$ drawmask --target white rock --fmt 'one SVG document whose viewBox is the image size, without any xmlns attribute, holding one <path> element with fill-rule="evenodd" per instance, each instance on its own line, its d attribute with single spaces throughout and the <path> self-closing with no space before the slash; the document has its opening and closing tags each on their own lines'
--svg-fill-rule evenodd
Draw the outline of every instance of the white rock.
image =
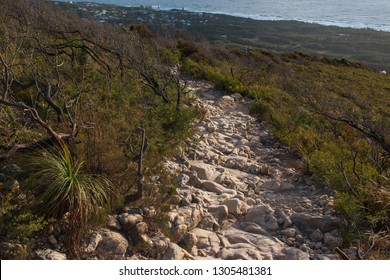
<svg viewBox="0 0 390 280">
<path fill-rule="evenodd" d="M 84 238 L 83 243 L 83 249 L 84 247 L 83 253 L 88 254 L 86 255 L 91 254 L 95 252 L 97 247 L 99 243 L 103 238 L 101 234 L 98 232 L 91 232 Z"/>
<path fill-rule="evenodd" d="M 217 106 L 221 108 L 222 109 L 234 106 L 235 102 L 234 98 L 230 96 L 226 96 L 228 95 L 221 97 L 217 102 Z"/>
<path fill-rule="evenodd" d="M 202 217 L 202 214 L 200 210 L 201 205 L 194 207 L 190 206 L 180 207 L 178 211 L 178 215 L 175 221 L 175 224 L 183 224 L 187 225 L 189 229 L 195 228 L 199 223 Z M 180 222 L 177 221 L 181 220 L 180 221 Z"/>
<path fill-rule="evenodd" d="M 228 240 L 232 245 L 239 243 L 245 243 L 255 247 L 262 256 L 266 259 L 272 259 L 272 255 L 275 255 L 283 249 L 285 245 L 282 242 L 275 238 L 253 233 L 246 232 L 242 230 L 235 228 L 230 228 L 223 231 L 223 234 Z"/>
<path fill-rule="evenodd" d="M 208 207 L 209 214 L 210 213 L 220 222 L 226 219 L 227 219 L 228 215 L 228 207 L 225 205 L 212 205 Z"/>
<path fill-rule="evenodd" d="M 190 169 L 196 171 L 197 173 L 197 177 L 203 180 L 209 180 L 214 181 L 219 174 L 220 176 L 220 173 L 216 171 L 214 167 L 210 165 L 206 164 L 202 161 L 190 161 L 191 166 Z"/>
<path fill-rule="evenodd" d="M 38 257 L 43 260 L 67 260 L 67 258 L 65 254 L 55 251 L 51 249 L 38 249 L 40 250 L 36 250 L 35 252 Z"/>
<path fill-rule="evenodd" d="M 259 206 L 252 207 L 245 216 L 245 221 L 249 222 L 253 222 L 258 224 L 270 231 L 276 231 L 280 228 L 279 227 L 277 220 L 273 215 L 273 213 L 272 209 L 268 206 L 263 205 L 259 205 Z"/>
<path fill-rule="evenodd" d="M 246 168 L 247 163 L 248 159 L 246 157 L 238 156 L 231 156 L 227 158 L 227 161 L 226 161 L 224 166 L 228 168 L 234 169 L 238 169 L 242 170 Z"/>
<path fill-rule="evenodd" d="M 237 198 L 235 198 L 222 202 L 222 205 L 226 205 L 228 209 L 228 213 L 236 216 L 241 214 L 241 209 L 242 201 Z"/>
<path fill-rule="evenodd" d="M 223 194 L 236 195 L 237 193 L 235 190 L 229 189 L 213 181 L 206 181 L 208 180 L 204 181 L 203 180 L 202 187 L 208 191 L 213 192 L 217 194 Z"/>
<path fill-rule="evenodd" d="M 220 250 L 217 256 L 221 259 L 224 260 L 263 260 L 263 256 L 259 253 L 255 247 L 251 247 L 235 248 L 228 247 L 221 250 Z"/>
<path fill-rule="evenodd" d="M 170 240 L 165 236 L 161 234 L 156 236 L 151 239 L 152 243 L 151 247 L 149 249 L 149 255 L 156 259 L 162 259 L 160 258 L 164 255 L 168 248 L 168 244 L 170 243 Z"/>
<path fill-rule="evenodd" d="M 191 231 L 196 237 L 197 238 L 197 242 L 196 246 L 200 249 L 202 249 L 210 255 L 215 255 L 220 249 L 220 240 L 216 233 L 197 228 L 196 228 Z"/>
</svg>

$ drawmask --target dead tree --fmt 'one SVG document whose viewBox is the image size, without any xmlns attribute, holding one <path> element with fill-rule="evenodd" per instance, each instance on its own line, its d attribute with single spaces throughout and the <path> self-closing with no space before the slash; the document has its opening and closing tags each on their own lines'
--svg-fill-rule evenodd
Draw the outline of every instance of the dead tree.
<svg viewBox="0 0 390 280">
<path fill-rule="evenodd" d="M 31 41 L 26 43 L 26 35 L 22 36 L 18 35 L 18 31 L 14 30 L 12 34 L 7 34 L 9 39 L 3 40 L 0 44 L 0 107 L 7 107 L 19 112 L 35 126 L 44 129 L 49 136 L 43 139 L 33 143 L 23 144 L 18 144 L 8 147 L 0 147 L 7 151 L 0 156 L 0 161 L 9 158 L 19 151 L 35 149 L 39 147 L 46 147 L 55 144 L 60 144 L 75 137 L 77 133 L 77 126 L 75 120 L 75 111 L 73 110 L 78 101 L 78 96 L 66 96 L 60 93 L 62 78 L 60 71 L 61 63 L 59 63 L 60 58 L 58 55 L 51 57 L 40 51 L 41 46 L 31 46 Z M 66 119 L 66 132 L 58 132 L 56 128 L 63 119 Z M 51 111 L 55 112 L 57 121 L 54 123 L 50 117 Z M 29 99 L 21 98 L 22 94 L 28 95 Z M 6 30 L 5 26 L 0 26 Z"/>
<path fill-rule="evenodd" d="M 126 146 L 131 152 L 133 156 L 126 156 L 137 163 L 137 189 L 136 193 L 127 195 L 125 197 L 125 201 L 126 203 L 140 199 L 143 195 L 144 180 L 143 169 L 143 157 L 148 145 L 148 140 L 145 134 L 145 129 L 140 127 L 132 132 L 128 138 L 124 142 Z M 138 150 L 134 149 L 135 139 L 137 132 L 140 136 L 140 143 L 137 143 L 139 146 Z"/>
</svg>

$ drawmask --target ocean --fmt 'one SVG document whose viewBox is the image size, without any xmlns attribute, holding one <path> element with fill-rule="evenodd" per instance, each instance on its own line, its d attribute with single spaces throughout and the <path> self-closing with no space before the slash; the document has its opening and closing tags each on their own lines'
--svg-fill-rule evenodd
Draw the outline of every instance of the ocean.
<svg viewBox="0 0 390 280">
<path fill-rule="evenodd" d="M 174 0 L 74 0 L 72 2 L 94 2 L 115 4 L 125 6 L 150 6 L 161 9 L 184 9 L 188 11 L 218 13 L 246 17 L 263 20 L 295 20 L 299 21 L 344 27 L 348 27 L 364 29 L 368 28 L 377 30 L 390 32 L 390 0 L 239 0 Z M 69 2 L 69 0 L 59 0 Z"/>
</svg>

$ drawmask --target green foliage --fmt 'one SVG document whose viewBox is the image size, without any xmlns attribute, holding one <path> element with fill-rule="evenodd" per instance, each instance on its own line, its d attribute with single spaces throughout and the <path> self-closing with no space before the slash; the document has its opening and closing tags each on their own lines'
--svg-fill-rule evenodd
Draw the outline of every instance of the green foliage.
<svg viewBox="0 0 390 280">
<path fill-rule="evenodd" d="M 47 217 L 60 219 L 67 215 L 66 233 L 72 254 L 77 256 L 81 239 L 91 222 L 101 215 L 109 204 L 112 189 L 110 181 L 100 176 L 82 173 L 81 169 L 82 163 L 75 161 L 72 156 L 67 146 L 63 145 L 60 150 L 52 151 L 45 151 L 28 159 L 25 169 L 29 171 L 29 186 L 34 190 L 34 194 L 37 201 L 37 212 Z"/>
<path fill-rule="evenodd" d="M 251 114 L 259 118 L 260 119 L 266 119 L 266 114 L 270 112 L 270 109 L 267 103 L 261 100 L 257 100 L 251 104 L 249 109 Z"/>
<path fill-rule="evenodd" d="M 33 233 L 42 229 L 47 224 L 41 216 L 36 215 L 31 212 L 31 206 L 32 202 L 26 199 L 26 194 L 23 194 L 15 190 L 10 191 L 4 195 L 3 194 L 4 189 L 2 187 L 0 213 L 0 241 L 16 242 L 16 243 L 20 242 L 24 243 L 28 241 L 29 236 Z"/>
<path fill-rule="evenodd" d="M 190 41 L 182 40 L 184 39 L 179 39 L 177 42 L 177 49 L 180 51 L 182 60 L 183 59 L 192 56 L 195 54 L 199 53 L 200 49 L 198 46 Z"/>
</svg>

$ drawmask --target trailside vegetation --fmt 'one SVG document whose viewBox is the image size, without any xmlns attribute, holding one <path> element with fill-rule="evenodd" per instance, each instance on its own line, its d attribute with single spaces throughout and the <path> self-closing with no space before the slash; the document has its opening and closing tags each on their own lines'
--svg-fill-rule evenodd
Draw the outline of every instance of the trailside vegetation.
<svg viewBox="0 0 390 280">
<path fill-rule="evenodd" d="M 343 230 L 344 242 L 348 245 L 356 236 L 367 241 L 367 250 L 375 248 L 386 255 L 386 243 L 388 239 L 390 219 L 390 101 L 390 76 L 378 73 L 348 60 L 316 57 L 297 52 L 279 55 L 262 50 L 235 49 L 231 51 L 219 48 L 205 48 L 201 45 L 188 41 L 179 41 L 178 45 L 181 52 L 182 69 L 193 75 L 210 81 L 217 87 L 232 93 L 238 92 L 254 99 L 250 109 L 252 114 L 257 115 L 260 121 L 265 121 L 270 125 L 275 136 L 284 143 L 294 148 L 302 159 L 304 172 L 309 172 L 318 183 L 328 184 L 334 190 L 336 199 L 334 206 L 340 215 L 348 222 Z"/>
</svg>

